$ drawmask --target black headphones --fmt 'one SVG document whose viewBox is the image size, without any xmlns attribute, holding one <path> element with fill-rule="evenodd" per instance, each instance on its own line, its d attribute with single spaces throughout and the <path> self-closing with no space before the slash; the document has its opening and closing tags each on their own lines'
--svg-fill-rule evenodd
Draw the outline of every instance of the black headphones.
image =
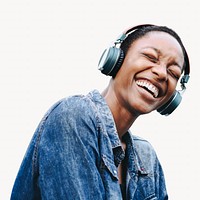
<svg viewBox="0 0 200 200">
<path fill-rule="evenodd" d="M 124 54 L 121 48 L 120 47 L 122 43 L 127 37 L 130 34 L 139 29 L 150 26 L 155 26 L 151 24 L 144 24 L 142 25 L 135 26 L 131 28 L 130 28 L 122 33 L 109 48 L 105 49 L 99 61 L 98 68 L 103 74 L 110 76 L 115 76 L 120 68 L 123 62 L 124 58 Z M 182 95 L 186 89 L 185 84 L 186 83 L 188 82 L 189 78 L 190 68 L 189 59 L 186 50 L 185 51 L 185 62 L 186 66 L 185 67 L 183 76 L 181 78 L 180 82 L 181 86 L 181 90 L 180 91 L 176 90 L 175 91 L 170 99 L 163 105 L 158 109 L 156 110 L 162 115 L 166 115 L 166 116 L 170 114 L 177 108 L 180 103 L 182 99 Z"/>
</svg>

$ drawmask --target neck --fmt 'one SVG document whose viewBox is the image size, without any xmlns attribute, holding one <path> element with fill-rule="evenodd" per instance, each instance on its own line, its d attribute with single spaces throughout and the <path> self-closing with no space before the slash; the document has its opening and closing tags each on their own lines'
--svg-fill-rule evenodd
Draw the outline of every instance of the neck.
<svg viewBox="0 0 200 200">
<path fill-rule="evenodd" d="M 120 140 L 122 139 L 123 135 L 127 132 L 137 118 L 139 116 L 132 113 L 120 103 L 115 94 L 113 89 L 109 86 L 103 91 L 102 95 L 105 99 L 110 109 L 114 119 L 117 130 Z"/>
</svg>

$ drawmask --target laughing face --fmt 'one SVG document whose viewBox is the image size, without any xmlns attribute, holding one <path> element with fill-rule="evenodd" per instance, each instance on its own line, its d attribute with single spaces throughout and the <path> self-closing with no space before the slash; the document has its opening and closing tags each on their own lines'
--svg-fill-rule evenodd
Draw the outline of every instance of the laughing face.
<svg viewBox="0 0 200 200">
<path fill-rule="evenodd" d="M 120 105 L 136 115 L 145 114 L 157 109 L 162 105 L 167 102 L 174 92 L 179 78 L 180 78 L 184 62 L 184 58 L 183 53 L 181 47 L 175 38 L 167 33 L 163 32 L 154 31 L 148 33 L 144 36 L 133 42 L 133 43 L 128 51 L 123 63 L 119 71 L 113 81 L 114 83 L 114 91 Z"/>
</svg>

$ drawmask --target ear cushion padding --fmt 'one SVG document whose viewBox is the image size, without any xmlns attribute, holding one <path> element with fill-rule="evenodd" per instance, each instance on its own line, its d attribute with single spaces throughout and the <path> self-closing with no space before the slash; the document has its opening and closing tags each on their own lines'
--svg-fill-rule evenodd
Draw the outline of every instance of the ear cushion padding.
<svg viewBox="0 0 200 200">
<path fill-rule="evenodd" d="M 124 58 L 124 54 L 122 50 L 120 48 L 120 54 L 118 59 L 113 69 L 110 74 L 112 77 L 115 77 L 121 66 L 123 62 Z"/>
<path fill-rule="evenodd" d="M 99 64 L 98 63 L 99 68 L 103 74 L 107 75 L 112 76 L 117 73 L 123 61 L 123 53 L 121 49 L 114 47 L 110 47 L 110 48 L 105 50 L 102 55 L 100 59 Z M 114 68 L 117 67 L 117 69 Z"/>
<path fill-rule="evenodd" d="M 172 113 L 178 106 L 180 103 L 182 99 L 182 97 L 180 93 L 181 92 L 175 91 L 174 93 L 167 103 L 166 103 L 158 109 L 156 110 L 162 115 L 168 115 Z"/>
</svg>

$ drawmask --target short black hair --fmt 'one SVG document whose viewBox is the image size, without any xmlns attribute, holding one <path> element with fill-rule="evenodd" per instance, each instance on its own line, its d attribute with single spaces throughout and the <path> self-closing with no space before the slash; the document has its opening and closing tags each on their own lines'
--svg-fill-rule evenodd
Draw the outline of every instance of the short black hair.
<svg viewBox="0 0 200 200">
<path fill-rule="evenodd" d="M 182 49 L 184 57 L 184 60 L 183 71 L 186 71 L 187 74 L 189 74 L 189 59 L 185 48 L 182 42 L 180 37 L 179 36 L 175 31 L 170 28 L 169 28 L 166 26 L 148 25 L 146 26 L 142 26 L 134 31 L 128 35 L 122 43 L 120 47 L 123 52 L 124 56 L 125 57 L 127 53 L 133 42 L 142 37 L 146 35 L 147 33 L 155 31 L 163 32 L 167 33 L 176 39 L 180 45 Z"/>
</svg>

